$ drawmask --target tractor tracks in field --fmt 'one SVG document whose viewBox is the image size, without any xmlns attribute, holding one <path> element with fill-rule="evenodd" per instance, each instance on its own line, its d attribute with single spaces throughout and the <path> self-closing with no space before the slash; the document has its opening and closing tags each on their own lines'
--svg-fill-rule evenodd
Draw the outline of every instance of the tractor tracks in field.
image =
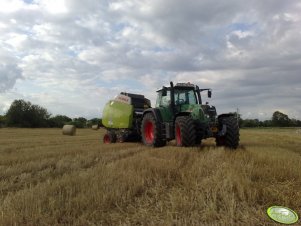
<svg viewBox="0 0 301 226">
<path fill-rule="evenodd" d="M 112 158 L 109 158 L 104 161 L 103 164 L 108 165 L 110 165 L 119 161 L 130 158 L 134 156 L 147 150 L 149 150 L 143 146 L 138 146 L 140 147 L 136 147 L 123 150 L 126 153 L 121 153 L 116 156 L 112 156 Z"/>
<path fill-rule="evenodd" d="M 59 180 L 66 175 L 78 176 L 80 172 L 93 170 L 96 166 L 100 165 L 107 166 L 117 163 L 119 161 L 127 159 L 133 157 L 139 153 L 149 150 L 142 145 L 137 147 L 123 148 L 115 150 L 111 150 L 100 152 L 94 152 L 87 155 L 78 155 L 81 157 L 77 159 L 76 158 L 77 155 L 70 159 L 70 155 L 65 156 L 62 158 L 55 161 L 53 159 L 49 161 L 49 164 L 45 164 L 32 170 L 28 169 L 21 170 L 17 172 L 10 175 L 0 175 L 0 183 L 1 187 L 0 192 L 0 200 L 4 198 L 9 194 L 12 195 L 20 191 L 27 189 L 31 189 L 44 183 L 51 181 Z"/>
</svg>

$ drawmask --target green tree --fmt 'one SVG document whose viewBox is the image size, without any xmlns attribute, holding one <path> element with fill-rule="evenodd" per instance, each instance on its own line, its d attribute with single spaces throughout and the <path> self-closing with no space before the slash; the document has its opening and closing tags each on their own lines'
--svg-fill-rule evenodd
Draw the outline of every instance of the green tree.
<svg viewBox="0 0 301 226">
<path fill-rule="evenodd" d="M 47 120 L 49 119 L 50 115 L 46 109 L 37 105 L 33 105 L 29 102 L 25 101 L 21 99 L 21 100 L 14 100 L 6 114 L 7 124 L 8 126 L 23 127 L 33 127 L 31 128 L 40 127 L 47 127 L 48 125 Z"/>
<path fill-rule="evenodd" d="M 49 127 L 52 127 L 61 128 L 66 124 L 70 124 L 71 121 L 72 123 L 72 119 L 67 116 L 63 115 L 57 115 L 53 117 L 51 117 L 49 118 L 48 123 Z"/>
<path fill-rule="evenodd" d="M 272 120 L 266 120 L 262 122 L 262 126 L 265 127 L 272 127 L 273 125 Z"/>
<path fill-rule="evenodd" d="M 301 125 L 301 121 L 293 118 L 293 119 L 290 120 L 290 126 L 293 127 L 300 127 Z"/>
<path fill-rule="evenodd" d="M 92 125 L 96 125 L 103 126 L 102 123 L 102 119 L 96 118 L 94 118 L 87 121 L 87 127 L 91 127 Z"/>
<path fill-rule="evenodd" d="M 30 109 L 29 120 L 30 124 L 31 122 L 31 127 L 35 128 L 38 127 L 48 127 L 48 120 L 50 116 L 50 115 L 46 109 L 38 105 L 32 105 Z"/>
<path fill-rule="evenodd" d="M 6 117 L 4 115 L 0 115 L 0 128 L 6 126 Z"/>
<path fill-rule="evenodd" d="M 78 128 L 85 128 L 87 125 L 87 119 L 83 118 L 84 117 L 80 117 L 78 118 L 74 118 L 70 124 L 74 125 Z"/>
<path fill-rule="evenodd" d="M 273 126 L 285 127 L 290 126 L 290 120 L 288 116 L 288 115 L 285 114 L 279 111 L 275 111 L 273 114 L 272 119 Z"/>
<path fill-rule="evenodd" d="M 242 126 L 243 127 L 259 127 L 260 125 L 260 121 L 257 119 L 245 119 L 244 121 L 243 119 Z"/>
</svg>

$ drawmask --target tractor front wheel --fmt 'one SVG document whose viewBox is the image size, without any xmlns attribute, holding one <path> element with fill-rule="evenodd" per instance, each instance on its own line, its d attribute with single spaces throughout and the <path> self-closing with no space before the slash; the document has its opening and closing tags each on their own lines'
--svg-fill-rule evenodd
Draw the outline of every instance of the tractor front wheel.
<svg viewBox="0 0 301 226">
<path fill-rule="evenodd" d="M 158 147 L 165 146 L 166 142 L 162 135 L 162 131 L 160 123 L 158 122 L 152 113 L 147 113 L 143 118 L 141 126 L 141 130 L 142 140 L 145 145 L 149 146 Z"/>
<path fill-rule="evenodd" d="M 193 120 L 190 116 L 180 116 L 176 118 L 175 125 L 175 131 L 176 145 L 182 147 L 184 146 L 185 147 L 195 146 L 196 142 L 196 131 L 195 124 Z"/>
</svg>

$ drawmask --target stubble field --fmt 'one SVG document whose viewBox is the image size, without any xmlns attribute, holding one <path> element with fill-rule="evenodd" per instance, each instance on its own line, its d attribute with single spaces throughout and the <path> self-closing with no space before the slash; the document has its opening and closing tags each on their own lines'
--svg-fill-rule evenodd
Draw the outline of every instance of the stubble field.
<svg viewBox="0 0 301 226">
<path fill-rule="evenodd" d="M 270 205 L 283 205 L 292 208 L 301 216 L 301 134 L 296 133 L 296 129 L 271 129 L 241 130 L 241 143 L 239 148 L 235 151 L 215 147 L 214 139 L 207 139 L 199 148 L 177 148 L 171 141 L 166 147 L 154 149 L 146 147 L 139 143 L 120 143 L 104 145 L 100 139 L 104 133 L 103 129 L 96 131 L 85 129 L 77 130 L 77 136 L 63 136 L 60 129 L 0 129 L 0 225 L 141 225 L 278 225 L 267 217 L 266 210 Z M 301 225 L 300 221 L 296 225 Z"/>
</svg>

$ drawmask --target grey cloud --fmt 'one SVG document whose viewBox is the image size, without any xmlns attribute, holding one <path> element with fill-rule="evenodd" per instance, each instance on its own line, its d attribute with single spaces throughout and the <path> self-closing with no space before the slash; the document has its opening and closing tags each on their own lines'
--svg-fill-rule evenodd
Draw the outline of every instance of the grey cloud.
<svg viewBox="0 0 301 226">
<path fill-rule="evenodd" d="M 246 2 L 236 0 L 224 1 L 192 1 L 171 0 L 163 1 L 156 0 L 150 1 L 101 1 L 89 0 L 84 2 L 79 0 L 66 0 L 67 13 L 54 15 L 45 11 L 24 9 L 10 14 L 0 14 L 0 22 L 9 25 L 5 28 L 0 29 L 0 49 L 8 48 L 12 58 L 0 67 L 1 77 L 1 91 L 7 91 L 13 87 L 16 80 L 22 76 L 33 81 L 42 81 L 54 90 L 57 84 L 66 84 L 70 81 L 85 86 L 129 78 L 140 82 L 149 81 L 150 85 L 145 91 L 153 97 L 152 91 L 183 73 L 187 76 L 178 77 L 193 82 L 202 81 L 201 86 L 212 86 L 216 95 L 212 101 L 220 106 L 220 111 L 238 108 L 245 114 L 252 112 L 259 112 L 277 107 L 287 109 L 295 104 L 300 95 L 301 47 L 301 34 L 299 30 L 301 23 L 299 1 L 294 0 L 290 1 L 275 0 L 262 1 L 258 0 Z M 4 44 L 10 33 L 24 34 L 28 37 L 18 46 Z M 296 108 L 295 114 L 301 118 L 301 110 Z M 77 112 L 84 111 L 79 107 Z"/>
<path fill-rule="evenodd" d="M 3 47 L 0 53 L 0 93 L 2 93 L 14 87 L 16 80 L 22 78 L 22 72 L 17 63 L 18 63 L 17 58 L 9 51 L 4 48 Z M 2 47 L 0 41 L 0 48 Z"/>
<path fill-rule="evenodd" d="M 21 71 L 16 65 L 12 64 L 6 64 L 0 63 L 0 93 L 10 89 L 14 86 L 17 79 L 21 78 Z"/>
</svg>

